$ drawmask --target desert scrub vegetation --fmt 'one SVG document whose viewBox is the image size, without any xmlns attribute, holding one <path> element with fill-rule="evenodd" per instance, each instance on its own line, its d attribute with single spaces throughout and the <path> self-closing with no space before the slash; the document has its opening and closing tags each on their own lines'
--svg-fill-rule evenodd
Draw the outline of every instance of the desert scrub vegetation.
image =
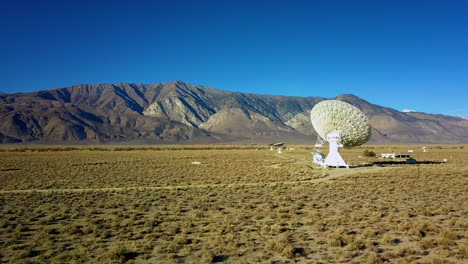
<svg viewBox="0 0 468 264">
<path fill-rule="evenodd" d="M 294 160 L 281 158 L 266 150 L 232 149 L 225 150 L 216 149 L 152 151 L 139 150 L 131 151 L 105 151 L 73 150 L 65 152 L 6 152 L 0 153 L 0 189 L 6 190 L 19 189 L 97 188 L 130 187 L 207 184 L 222 184 L 283 181 L 286 177 L 290 180 L 304 180 L 321 177 L 321 172 L 309 166 L 297 166 Z"/>
<path fill-rule="evenodd" d="M 365 151 L 364 149 L 363 156 L 366 157 L 376 157 L 376 156 L 375 152 L 371 151 L 370 151 L 366 149 Z"/>
<path fill-rule="evenodd" d="M 282 157 L 267 150 L 244 149 L 182 150 L 153 151 L 149 150 L 114 151 L 84 150 L 29 152 L 1 152 L 0 233 L 0 257 L 3 262 L 18 263 L 292 263 L 465 263 L 468 259 L 468 150 L 442 147 L 424 154 L 428 161 L 454 157 L 446 163 L 397 166 L 384 170 L 364 170 L 331 180 L 320 178 L 323 172 L 332 175 L 336 170 L 323 170 L 306 166 L 311 150 L 286 151 Z M 362 149 L 344 150 L 344 155 L 359 163 Z M 385 147 L 374 146 L 372 150 L 377 153 L 385 151 Z M 169 188 L 149 189 L 144 186 L 161 186 Z M 83 191 L 71 191 L 77 188 L 91 188 Z M 23 192 L 9 192 L 4 190 L 23 190 Z M 308 180 L 317 176 L 321 181 Z M 191 189 L 180 186 L 195 185 Z M 32 189 L 49 189 L 41 192 Z M 200 161 L 194 166 L 191 161 Z M 132 163 L 134 170 L 127 168 Z"/>
</svg>

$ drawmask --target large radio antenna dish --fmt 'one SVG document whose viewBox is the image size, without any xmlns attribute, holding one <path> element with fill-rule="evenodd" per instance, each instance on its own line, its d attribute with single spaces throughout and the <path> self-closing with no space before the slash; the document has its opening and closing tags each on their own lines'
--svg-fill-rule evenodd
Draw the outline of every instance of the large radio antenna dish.
<svg viewBox="0 0 468 264">
<path fill-rule="evenodd" d="M 344 167 L 349 168 L 349 166 L 344 160 L 339 152 L 339 148 L 344 146 L 347 147 L 359 146 L 367 142 L 371 136 L 371 127 L 367 118 L 359 109 L 350 104 L 336 100 L 326 100 L 315 105 L 311 111 L 311 118 L 312 124 L 319 137 L 325 140 L 329 143 L 329 152 L 322 166 L 327 167 Z"/>
</svg>

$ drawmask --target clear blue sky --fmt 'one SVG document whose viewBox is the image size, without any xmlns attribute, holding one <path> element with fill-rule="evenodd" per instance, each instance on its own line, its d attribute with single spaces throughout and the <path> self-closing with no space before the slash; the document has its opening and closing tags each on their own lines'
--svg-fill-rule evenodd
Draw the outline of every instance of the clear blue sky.
<svg viewBox="0 0 468 264">
<path fill-rule="evenodd" d="M 177 80 L 233 91 L 282 95 L 334 97 L 342 93 L 352 93 L 374 103 L 398 109 L 410 109 L 431 113 L 468 116 L 468 2 L 447 0 L 401 1 L 380 0 L 368 1 L 349 0 L 307 1 L 137 1 L 19 1 L 2 1 L 0 23 L 1 92 L 25 92 L 62 87 L 85 83 L 92 84 L 126 82 L 147 84 Z"/>
</svg>

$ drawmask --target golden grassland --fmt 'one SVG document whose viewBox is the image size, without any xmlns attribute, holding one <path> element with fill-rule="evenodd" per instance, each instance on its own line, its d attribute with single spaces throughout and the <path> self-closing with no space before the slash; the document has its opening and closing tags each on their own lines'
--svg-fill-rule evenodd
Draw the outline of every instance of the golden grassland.
<svg viewBox="0 0 468 264">
<path fill-rule="evenodd" d="M 280 155 L 262 146 L 226 146 L 54 147 L 11 147 L 0 147 L 0 262 L 13 263 L 379 263 L 467 263 L 468 256 L 468 149 L 461 146 L 430 146 L 428 153 L 421 153 L 420 146 L 368 146 L 342 150 L 343 155 L 352 165 L 373 164 L 377 165 L 348 169 L 319 169 L 311 163 L 310 146 L 296 146 Z M 382 164 L 380 159 L 361 157 L 365 148 L 377 153 L 415 150 L 414 157 L 427 163 L 417 165 Z"/>
</svg>

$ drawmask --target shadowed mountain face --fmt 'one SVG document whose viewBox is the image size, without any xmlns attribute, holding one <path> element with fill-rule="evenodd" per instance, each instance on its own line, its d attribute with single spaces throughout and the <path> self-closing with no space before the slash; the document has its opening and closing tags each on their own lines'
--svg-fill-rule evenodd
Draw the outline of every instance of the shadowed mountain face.
<svg viewBox="0 0 468 264">
<path fill-rule="evenodd" d="M 120 142 L 137 143 L 175 143 L 179 142 L 200 143 L 240 142 L 247 143 L 263 143 L 275 141 L 285 141 L 289 143 L 315 143 L 316 136 L 310 121 L 310 111 L 315 104 L 326 99 L 319 97 L 296 97 L 250 94 L 223 91 L 203 86 L 196 86 L 177 81 L 166 83 L 146 85 L 122 83 L 116 84 L 82 85 L 23 94 L 0 94 L 0 143 L 36 142 L 41 143 L 116 143 Z M 456 117 L 412 112 L 406 113 L 372 104 L 353 95 L 341 95 L 335 98 L 349 103 L 361 109 L 370 120 L 373 130 L 372 143 L 468 143 L 468 120 Z"/>
</svg>

